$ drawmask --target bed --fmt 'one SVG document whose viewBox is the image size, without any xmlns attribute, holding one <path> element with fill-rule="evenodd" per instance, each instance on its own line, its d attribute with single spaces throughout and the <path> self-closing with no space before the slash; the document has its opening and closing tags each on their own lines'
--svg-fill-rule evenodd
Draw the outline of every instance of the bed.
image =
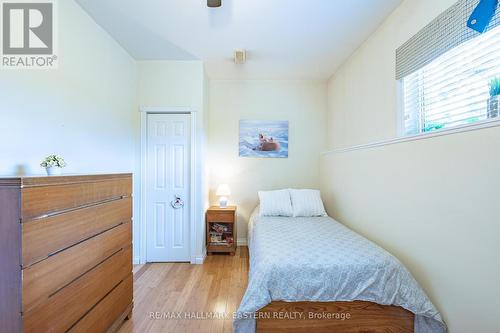
<svg viewBox="0 0 500 333">
<path fill-rule="evenodd" d="M 249 279 L 247 289 L 236 315 L 233 325 L 234 333 L 307 332 L 392 332 L 446 333 L 446 326 L 439 313 L 410 273 L 397 259 L 381 248 L 329 217 L 259 217 L 258 206 L 249 220 L 248 243 L 250 256 Z"/>
</svg>

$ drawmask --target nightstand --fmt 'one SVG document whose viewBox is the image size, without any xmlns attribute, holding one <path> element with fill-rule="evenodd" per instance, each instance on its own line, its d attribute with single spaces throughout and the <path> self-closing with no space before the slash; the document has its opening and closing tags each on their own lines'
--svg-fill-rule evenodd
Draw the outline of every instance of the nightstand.
<svg viewBox="0 0 500 333">
<path fill-rule="evenodd" d="M 207 254 L 210 255 L 215 252 L 229 253 L 230 255 L 234 255 L 236 250 L 237 242 L 236 217 L 236 206 L 229 206 L 226 208 L 221 208 L 217 206 L 211 206 L 206 213 L 206 234 Z"/>
</svg>

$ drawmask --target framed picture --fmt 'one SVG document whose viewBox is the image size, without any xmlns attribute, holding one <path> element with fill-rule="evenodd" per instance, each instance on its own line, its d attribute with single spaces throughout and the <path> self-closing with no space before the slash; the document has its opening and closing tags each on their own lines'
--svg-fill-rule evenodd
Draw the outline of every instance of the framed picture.
<svg viewBox="0 0 500 333">
<path fill-rule="evenodd" d="M 253 157 L 276 158 L 288 158 L 288 137 L 289 125 L 288 121 L 266 121 L 240 120 L 239 153 L 239 157 Z"/>
</svg>

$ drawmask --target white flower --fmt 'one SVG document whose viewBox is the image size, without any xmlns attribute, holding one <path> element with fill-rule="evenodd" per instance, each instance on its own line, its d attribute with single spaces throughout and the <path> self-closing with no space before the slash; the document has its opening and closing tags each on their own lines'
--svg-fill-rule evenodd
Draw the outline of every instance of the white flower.
<svg viewBox="0 0 500 333">
<path fill-rule="evenodd" d="M 59 155 L 52 154 L 52 155 L 47 156 L 40 164 L 40 166 L 45 168 L 50 167 L 64 167 L 67 165 L 64 159 Z"/>
</svg>

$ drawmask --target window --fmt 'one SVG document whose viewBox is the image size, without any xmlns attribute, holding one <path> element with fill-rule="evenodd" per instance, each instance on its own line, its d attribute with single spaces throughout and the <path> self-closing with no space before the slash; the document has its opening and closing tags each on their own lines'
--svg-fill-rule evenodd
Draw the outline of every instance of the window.
<svg viewBox="0 0 500 333">
<path fill-rule="evenodd" d="M 449 50 L 426 65 L 401 79 L 403 107 L 403 129 L 405 135 L 412 135 L 467 124 L 500 116 L 498 108 L 498 98 L 490 97 L 490 85 L 494 79 L 500 77 L 500 25 L 493 29 L 463 43 Z"/>
</svg>

